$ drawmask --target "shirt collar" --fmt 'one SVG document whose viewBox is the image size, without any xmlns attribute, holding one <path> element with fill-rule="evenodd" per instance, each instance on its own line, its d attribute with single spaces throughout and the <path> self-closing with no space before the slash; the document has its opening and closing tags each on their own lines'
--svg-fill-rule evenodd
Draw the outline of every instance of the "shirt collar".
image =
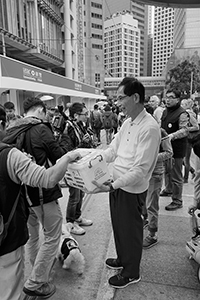
<svg viewBox="0 0 200 300">
<path fill-rule="evenodd" d="M 138 125 L 141 121 L 147 114 L 147 113 L 145 109 L 143 109 L 140 113 L 133 121 L 130 119 L 130 124 L 133 124 Z"/>
</svg>

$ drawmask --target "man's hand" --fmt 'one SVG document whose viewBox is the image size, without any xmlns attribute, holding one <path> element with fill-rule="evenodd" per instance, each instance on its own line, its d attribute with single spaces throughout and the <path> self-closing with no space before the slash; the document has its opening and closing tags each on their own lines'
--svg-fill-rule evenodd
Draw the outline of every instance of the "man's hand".
<svg viewBox="0 0 200 300">
<path fill-rule="evenodd" d="M 173 133 L 169 134 L 168 137 L 169 141 L 173 140 L 174 137 Z"/>
<path fill-rule="evenodd" d="M 96 188 L 92 191 L 88 191 L 87 189 L 84 189 L 84 192 L 90 194 L 102 193 L 109 192 L 110 190 L 110 185 L 109 187 L 108 183 L 105 182 L 104 184 L 100 184 L 95 181 L 92 181 L 92 183 L 96 186 L 98 187 Z"/>
<path fill-rule="evenodd" d="M 67 158 L 68 156 L 69 162 L 71 162 L 76 161 L 80 159 L 81 157 L 80 153 L 77 151 L 72 151 L 74 150 L 70 151 L 65 154 L 66 156 Z"/>
</svg>

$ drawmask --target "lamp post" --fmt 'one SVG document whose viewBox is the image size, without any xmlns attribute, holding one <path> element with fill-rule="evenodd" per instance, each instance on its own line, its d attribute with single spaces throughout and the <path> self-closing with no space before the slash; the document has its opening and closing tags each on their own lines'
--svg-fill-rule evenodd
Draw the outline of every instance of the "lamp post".
<svg viewBox="0 0 200 300">
<path fill-rule="evenodd" d="M 190 98 L 192 96 L 192 92 L 193 82 L 193 74 L 194 74 L 192 70 L 191 75 L 190 88 Z"/>
</svg>

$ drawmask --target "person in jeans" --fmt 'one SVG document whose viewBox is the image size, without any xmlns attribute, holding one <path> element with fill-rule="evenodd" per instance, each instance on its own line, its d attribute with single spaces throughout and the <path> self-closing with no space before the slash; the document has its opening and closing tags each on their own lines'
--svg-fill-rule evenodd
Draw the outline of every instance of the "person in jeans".
<svg viewBox="0 0 200 300">
<path fill-rule="evenodd" d="M 63 219 L 58 200 L 62 195 L 60 187 L 58 184 L 50 189 L 42 189 L 26 185 L 26 196 L 29 202 L 30 209 L 30 214 L 28 220 L 28 227 L 30 236 L 26 248 L 28 257 L 32 267 L 31 273 L 24 284 L 24 292 L 29 295 L 35 295 L 39 292 L 42 296 L 48 296 L 55 290 L 55 286 L 50 284 L 54 262 L 58 250 L 61 234 L 62 221 Z M 25 114 L 24 118 L 18 119 L 7 128 L 6 136 L 3 141 L 10 144 L 14 143 L 16 138 L 23 129 L 28 129 L 25 134 L 23 145 L 24 151 L 32 156 L 38 165 L 48 168 L 52 165 L 68 151 L 67 144 L 68 136 L 64 134 L 59 142 L 55 140 L 50 124 L 44 122 L 46 115 L 46 105 L 38 98 L 33 97 L 25 100 L 23 106 Z M 40 224 L 42 227 L 44 238 L 40 244 Z"/>
<path fill-rule="evenodd" d="M 67 147 L 69 150 L 73 150 L 77 148 L 92 148 L 93 146 L 91 138 L 88 132 L 85 132 L 84 126 L 83 126 L 87 119 L 88 113 L 87 109 L 82 103 L 76 102 L 69 107 L 69 119 L 66 124 L 66 127 L 64 133 L 68 135 L 69 138 Z M 84 196 L 84 192 L 76 187 L 69 186 L 69 198 L 66 213 L 66 221 L 74 224 L 70 232 L 77 235 L 81 235 L 85 234 L 85 230 L 80 226 L 90 226 L 94 223 L 92 221 L 82 217 L 81 214 L 81 209 Z"/>
<path fill-rule="evenodd" d="M 119 273 L 109 278 L 109 283 L 112 287 L 119 288 L 123 288 L 129 285 L 140 281 L 140 263 L 142 254 L 143 240 L 143 228 L 142 207 L 144 204 L 150 179 L 156 163 L 161 137 L 159 126 L 156 121 L 144 108 L 145 94 L 144 86 L 136 78 L 130 77 L 125 77 L 119 85 L 117 92 L 117 105 L 119 105 L 127 117 L 122 126 L 108 147 L 103 153 L 107 162 L 114 162 L 113 167 L 113 181 L 100 185 L 96 183 L 97 187 L 92 193 L 104 192 L 109 192 L 110 211 L 116 251 L 116 258 L 107 258 L 106 263 L 107 267 L 120 271 Z"/>
<path fill-rule="evenodd" d="M 194 103 L 192 99 L 183 99 L 181 102 L 181 106 L 188 112 L 190 120 L 189 119 L 189 123 L 188 132 L 189 130 L 187 142 L 186 153 L 184 160 L 184 164 L 185 168 L 184 173 L 184 183 L 188 183 L 189 171 L 192 175 L 192 180 L 195 176 L 195 170 L 190 164 L 190 158 L 192 149 L 192 145 L 190 141 L 190 139 L 194 137 L 197 133 L 198 135 L 199 127 L 198 122 L 196 116 L 196 115 L 192 109 Z"/>
<path fill-rule="evenodd" d="M 61 158 L 57 164 L 47 169 L 34 163 L 28 156 L 16 148 L 3 143 L 0 143 L 5 148 L 0 151 L 0 211 L 4 219 L 4 223 L 8 221 L 8 217 L 19 193 L 21 183 L 34 187 L 49 189 L 54 187 L 59 182 L 66 172 L 69 162 L 81 156 L 80 155 L 69 152 Z M 22 299 L 22 291 L 24 283 L 25 255 L 24 246 L 29 238 L 29 234 L 27 225 L 28 215 L 28 203 L 26 199 L 24 186 L 22 186 L 16 209 L 10 223 L 7 235 L 0 247 L 0 299 L 5 300 L 18 300 Z M 31 295 L 46 298 L 51 296 L 56 290 L 55 286 L 50 283 L 45 283 L 35 291 L 31 293 Z M 0 141 L 2 140 L 5 134 L 6 122 L 6 114 L 4 108 L 0 105 Z"/>
<path fill-rule="evenodd" d="M 181 92 L 175 88 L 171 88 L 166 91 L 166 97 L 165 101 L 166 103 L 166 107 L 161 118 L 161 126 L 168 134 L 172 144 L 173 152 L 173 158 L 166 161 L 165 176 L 165 187 L 159 196 L 172 196 L 172 202 L 164 208 L 170 211 L 182 208 L 182 198 L 183 182 L 182 167 L 184 158 L 186 153 L 187 141 L 189 119 L 189 115 L 180 105 L 180 100 Z"/>
<path fill-rule="evenodd" d="M 154 169 L 149 183 L 149 187 L 147 192 L 146 203 L 143 208 L 143 213 L 145 224 L 148 228 L 148 234 L 145 238 L 143 242 L 143 249 L 147 249 L 157 244 L 158 240 L 156 234 L 158 230 L 158 224 L 159 202 L 159 197 L 162 186 L 164 170 L 164 166 L 163 162 L 168 159 L 172 157 L 173 153 L 171 143 L 165 130 L 161 128 L 161 138 L 162 138 L 159 152 L 156 165 Z"/>
</svg>

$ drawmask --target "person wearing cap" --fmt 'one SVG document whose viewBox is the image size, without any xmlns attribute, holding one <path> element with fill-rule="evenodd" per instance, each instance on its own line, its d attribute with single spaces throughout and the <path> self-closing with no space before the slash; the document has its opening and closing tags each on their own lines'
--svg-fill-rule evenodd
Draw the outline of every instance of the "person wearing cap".
<svg viewBox="0 0 200 300">
<path fill-rule="evenodd" d="M 49 189 L 40 189 L 27 185 L 27 197 L 29 201 L 30 209 L 30 213 L 28 223 L 30 237 L 26 247 L 29 260 L 32 267 L 32 271 L 29 277 L 25 283 L 24 290 L 28 295 L 37 293 L 38 289 L 41 293 L 44 286 L 44 294 L 50 292 L 48 284 L 58 248 L 61 234 L 62 218 L 62 214 L 57 200 L 62 197 L 61 188 L 57 185 Z M 23 146 L 24 151 L 32 156 L 38 165 L 48 168 L 56 163 L 57 160 L 68 151 L 67 144 L 68 136 L 63 134 L 59 143 L 55 141 L 50 124 L 44 122 L 46 115 L 46 107 L 43 101 L 38 98 L 27 98 L 23 104 L 25 117 L 17 120 L 10 125 L 7 129 L 6 137 L 4 138 L 4 142 L 10 144 L 15 143 L 16 139 L 23 130 L 25 134 Z M 44 236 L 44 238 L 41 244 L 39 244 L 40 230 L 40 225 L 42 225 Z"/>
<path fill-rule="evenodd" d="M 4 108 L 0 105 L 0 147 L 7 147 L 0 152 L 0 212 L 3 217 L 5 224 L 8 220 L 8 217 L 19 193 L 21 188 L 21 191 L 14 214 L 9 225 L 7 235 L 0 247 L 0 298 L 3 300 L 20 300 L 22 295 L 22 291 L 24 283 L 24 265 L 25 261 L 24 246 L 29 238 L 29 234 L 27 226 L 27 221 L 29 212 L 25 192 L 24 186 L 20 187 L 22 183 L 36 188 L 53 189 L 65 174 L 69 162 L 79 157 L 78 153 L 69 152 L 63 156 L 58 163 L 47 169 L 34 163 L 29 157 L 15 147 L 11 147 L 1 142 L 6 133 L 6 114 Z M 38 283 L 38 288 L 29 292 L 29 295 L 49 298 L 56 290 L 55 285 L 40 280 Z M 47 204 L 51 210 L 58 211 L 58 205 L 55 201 Z M 52 266 L 51 259 L 48 260 L 49 265 L 47 269 L 44 270 L 45 274 Z M 59 212 L 59 222 L 60 224 L 61 215 Z M 48 236 L 48 231 L 44 233 Z M 51 245 L 51 240 L 48 241 Z M 53 230 L 53 224 L 51 226 Z"/>
</svg>

